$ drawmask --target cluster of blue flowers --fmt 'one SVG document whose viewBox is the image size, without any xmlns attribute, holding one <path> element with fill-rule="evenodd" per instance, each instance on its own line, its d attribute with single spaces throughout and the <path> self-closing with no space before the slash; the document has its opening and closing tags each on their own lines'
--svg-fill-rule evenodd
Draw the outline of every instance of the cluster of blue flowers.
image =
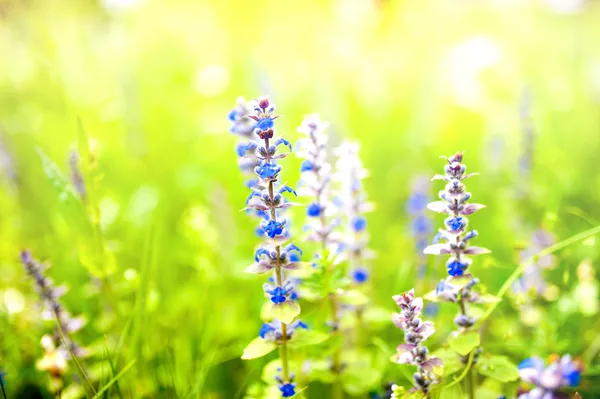
<svg viewBox="0 0 600 399">
<path fill-rule="evenodd" d="M 336 164 L 336 176 L 340 183 L 340 192 L 338 197 L 343 216 L 347 219 L 347 228 L 343 241 L 350 265 L 350 276 L 353 282 L 358 285 L 366 283 L 370 277 L 365 261 L 373 257 L 373 252 L 368 249 L 369 237 L 367 230 L 367 222 L 365 214 L 373 209 L 372 204 L 368 202 L 362 181 L 368 176 L 368 172 L 363 166 L 359 156 L 359 147 L 358 143 L 344 142 L 335 151 L 338 157 Z"/>
<path fill-rule="evenodd" d="M 463 154 L 458 152 L 454 155 L 446 158 L 448 162 L 444 169 L 445 175 L 435 175 L 433 180 L 442 180 L 446 182 L 445 189 L 439 192 L 440 201 L 430 203 L 427 207 L 431 210 L 449 215 L 444 221 L 444 228 L 439 230 L 435 240 L 437 242 L 425 248 L 424 253 L 436 255 L 451 255 L 446 263 L 447 270 L 449 277 L 439 283 L 436 293 L 440 299 L 451 302 L 460 302 L 461 313 L 456 317 L 455 322 L 461 328 L 471 327 L 475 322 L 474 318 L 468 315 L 465 303 L 470 302 L 479 302 L 482 298 L 471 290 L 479 281 L 467 272 L 472 260 L 467 256 L 488 253 L 487 249 L 470 245 L 470 241 L 478 235 L 476 230 L 467 231 L 468 221 L 467 217 L 485 206 L 479 204 L 467 203 L 471 197 L 463 181 L 475 174 L 466 174 L 466 166 L 462 164 Z M 445 243 L 438 242 L 445 239 Z"/>
<path fill-rule="evenodd" d="M 253 103 L 251 111 L 243 113 L 249 109 L 240 102 L 230 116 L 233 123 L 232 131 L 246 135 L 250 129 L 253 137 L 245 144 L 238 147 L 238 154 L 245 159 L 255 160 L 253 170 L 257 179 L 255 184 L 250 185 L 251 193 L 247 200 L 247 209 L 255 211 L 261 218 L 259 232 L 267 241 L 257 249 L 254 258 L 255 262 L 245 272 L 260 274 L 269 272 L 273 275 L 263 287 L 265 294 L 270 301 L 270 309 L 273 321 L 263 324 L 259 332 L 260 339 L 276 342 L 285 353 L 288 341 L 296 328 L 307 328 L 303 322 L 293 320 L 300 312 L 295 289 L 295 279 L 287 275 L 289 271 L 297 269 L 302 251 L 294 244 L 283 245 L 290 239 L 286 220 L 282 215 L 282 211 L 293 205 L 285 198 L 284 194 L 296 195 L 295 190 L 288 186 L 280 184 L 279 174 L 283 168 L 276 161 L 290 154 L 292 147 L 291 143 L 282 137 L 275 137 L 275 105 L 270 102 L 268 98 L 262 97 Z M 287 364 L 283 364 L 282 375 L 276 377 L 282 397 L 292 397 L 295 393 L 295 385 L 292 381 L 293 375 L 288 372 Z M 287 356 L 282 356 L 282 363 L 287 362 Z M 281 153 L 282 146 L 289 150 Z"/>
<path fill-rule="evenodd" d="M 331 197 L 330 185 L 331 181 L 331 166 L 327 160 L 327 135 L 323 132 L 330 124 L 322 121 L 317 113 L 305 117 L 297 131 L 307 136 L 298 141 L 297 146 L 298 150 L 297 155 L 304 160 L 301 164 L 301 178 L 298 184 L 299 194 L 310 198 L 310 203 L 307 207 L 306 213 L 308 218 L 305 228 L 309 233 L 307 240 L 320 243 L 322 251 L 334 251 L 339 242 L 339 238 L 334 230 L 338 223 L 332 217 L 335 213 Z"/>
<path fill-rule="evenodd" d="M 414 179 L 411 186 L 411 193 L 406 205 L 406 210 L 411 218 L 411 229 L 412 235 L 415 239 L 416 247 L 420 255 L 428 245 L 433 229 L 431 218 L 427 215 L 425 211 L 430 200 L 430 185 L 428 179 L 423 177 L 419 177 Z M 422 255 L 419 261 L 418 274 L 419 279 L 424 278 L 426 271 L 426 258 Z"/>
<path fill-rule="evenodd" d="M 544 361 L 538 357 L 534 357 L 524 360 L 518 367 L 520 376 L 523 381 L 534 385 L 534 388 L 528 392 L 519 395 L 517 399 L 568 399 L 568 395 L 559 391 L 565 387 L 575 387 L 579 385 L 582 369 L 581 365 L 571 359 L 570 355 L 566 355 L 560 358 L 556 355 L 550 365 L 545 366 Z"/>
<path fill-rule="evenodd" d="M 228 118 L 231 124 L 230 128 L 230 132 L 240 137 L 240 141 L 237 145 L 236 152 L 239 158 L 238 164 L 241 170 L 247 174 L 253 176 L 254 170 L 258 163 L 257 158 L 246 157 L 249 148 L 248 141 L 257 141 L 258 138 L 254 134 L 255 121 L 249 117 L 252 110 L 252 106 L 251 102 L 247 102 L 243 97 L 239 97 L 235 108 L 230 111 Z M 246 183 L 248 187 L 252 187 L 256 185 L 257 181 L 255 178 L 250 178 Z"/>
</svg>

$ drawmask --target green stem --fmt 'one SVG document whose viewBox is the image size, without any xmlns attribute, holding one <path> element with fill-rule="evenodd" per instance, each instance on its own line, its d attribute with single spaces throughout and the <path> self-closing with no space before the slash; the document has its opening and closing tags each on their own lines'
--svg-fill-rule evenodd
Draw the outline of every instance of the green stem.
<svg viewBox="0 0 600 399">
<path fill-rule="evenodd" d="M 474 376 L 474 371 L 471 367 L 468 372 L 469 398 L 471 399 L 475 399 L 475 386 L 476 384 Z"/>
<path fill-rule="evenodd" d="M 285 383 L 289 383 L 290 379 L 289 366 L 287 352 L 287 324 L 281 322 L 282 334 L 281 343 L 279 347 L 280 358 L 282 365 L 282 378 Z M 280 263 L 281 245 L 276 245 L 276 256 L 277 254 L 275 271 L 276 277 L 277 286 L 283 286 L 283 280 L 282 269 Z M 273 179 L 269 181 L 268 192 L 272 204 L 274 201 L 274 185 Z M 270 220 L 277 221 L 275 208 L 270 208 Z M 265 148 L 269 149 L 269 139 L 265 139 Z M 268 162 L 271 159 L 267 159 Z"/>
<path fill-rule="evenodd" d="M 542 250 L 521 263 L 509 277 L 500 289 L 496 295 L 500 300 L 506 293 L 517 279 L 523 272 L 527 266 L 533 263 L 536 258 L 551 254 L 577 242 L 582 241 L 595 235 L 600 234 L 600 225 L 580 233 L 557 243 Z M 486 312 L 479 321 L 482 322 L 488 318 L 495 309 L 500 301 L 492 303 Z"/>
</svg>

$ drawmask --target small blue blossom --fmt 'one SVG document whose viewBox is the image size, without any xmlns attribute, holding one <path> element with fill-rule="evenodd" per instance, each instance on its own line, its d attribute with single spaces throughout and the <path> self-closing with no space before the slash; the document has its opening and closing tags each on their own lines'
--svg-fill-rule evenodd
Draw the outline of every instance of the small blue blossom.
<svg viewBox="0 0 600 399">
<path fill-rule="evenodd" d="M 362 284 L 368 281 L 369 275 L 368 271 L 364 268 L 356 268 L 352 273 L 352 278 L 354 282 L 358 284 Z"/>
<path fill-rule="evenodd" d="M 367 223 L 366 218 L 365 218 L 361 216 L 354 218 L 351 223 L 353 230 L 359 232 L 365 230 Z"/>
<path fill-rule="evenodd" d="M 301 256 L 297 253 L 290 253 L 289 256 L 290 261 L 293 262 L 299 262 L 301 260 Z"/>
<path fill-rule="evenodd" d="M 286 301 L 288 293 L 284 288 L 280 287 L 276 287 L 274 290 L 267 292 L 271 295 L 270 299 L 273 303 L 278 304 L 283 303 Z"/>
<path fill-rule="evenodd" d="M 321 213 L 322 209 L 320 205 L 317 203 L 313 203 L 307 206 L 307 215 L 310 217 L 319 217 Z"/>
<path fill-rule="evenodd" d="M 262 131 L 264 131 L 273 128 L 274 124 L 274 118 L 270 117 L 264 117 L 260 119 L 259 119 L 256 124 L 255 126 L 255 130 Z"/>
<path fill-rule="evenodd" d="M 429 234 L 432 229 L 432 223 L 430 219 L 426 216 L 422 214 L 418 214 L 414 219 L 412 223 L 412 229 L 414 234 L 420 235 Z"/>
<path fill-rule="evenodd" d="M 455 277 L 464 275 L 464 271 L 468 265 L 469 264 L 461 262 L 457 259 L 452 259 L 452 260 L 448 262 L 447 266 L 448 272 L 449 275 Z"/>
<path fill-rule="evenodd" d="M 281 167 L 273 163 L 262 163 L 264 164 L 257 166 L 254 171 L 258 174 L 261 179 L 271 179 L 275 177 L 281 171 Z"/>
<path fill-rule="evenodd" d="M 263 228 L 265 232 L 270 238 L 274 238 L 278 236 L 282 235 L 285 223 L 274 221 L 276 220 L 269 220 L 265 225 Z"/>
<path fill-rule="evenodd" d="M 406 205 L 406 208 L 409 213 L 419 213 L 425 209 L 429 201 L 429 197 L 426 193 L 422 192 L 414 192 L 409 198 Z"/>
<path fill-rule="evenodd" d="M 270 333 L 275 331 L 275 329 L 272 325 L 268 323 L 264 323 L 261 327 L 259 331 L 259 334 L 260 338 L 265 339 L 266 335 Z"/>
<path fill-rule="evenodd" d="M 315 166 L 313 163 L 308 160 L 304 160 L 301 164 L 300 171 L 302 172 L 306 172 L 314 170 Z"/>
<path fill-rule="evenodd" d="M 461 217 L 456 217 L 452 218 L 448 218 L 445 222 L 448 227 L 453 231 L 457 231 L 464 227 L 466 225 L 466 221 Z"/>
<path fill-rule="evenodd" d="M 279 385 L 280 392 L 281 390 L 282 397 L 286 398 L 287 397 L 291 397 L 295 395 L 297 393 L 295 392 L 296 384 L 294 383 L 287 383 Z"/>
</svg>

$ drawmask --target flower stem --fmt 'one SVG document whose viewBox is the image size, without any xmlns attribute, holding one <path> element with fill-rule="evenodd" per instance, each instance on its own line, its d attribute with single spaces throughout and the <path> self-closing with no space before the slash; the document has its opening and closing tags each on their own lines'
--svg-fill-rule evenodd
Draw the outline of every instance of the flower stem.
<svg viewBox="0 0 600 399">
<path fill-rule="evenodd" d="M 1 387 L 4 399 L 7 399 L 7 396 L 5 390 L 3 381 L 1 375 L 0 378 L 0 387 Z"/>
<path fill-rule="evenodd" d="M 280 357 L 282 365 L 282 376 L 285 383 L 290 383 L 289 373 L 289 369 L 287 353 L 287 325 L 281 321 L 282 334 L 281 343 L 279 349 Z M 280 261 L 281 246 L 279 245 L 275 247 L 276 251 L 277 257 L 275 271 L 277 284 L 280 288 L 283 284 L 283 279 Z M 274 201 L 274 183 L 272 179 L 269 183 L 268 190 L 271 202 L 272 204 Z M 277 220 L 275 208 L 270 208 L 270 219 L 274 221 Z M 265 147 L 269 149 L 269 140 L 265 138 Z"/>
<path fill-rule="evenodd" d="M 476 384 L 474 376 L 474 372 L 472 368 L 470 368 L 468 373 L 469 373 L 468 379 L 469 391 L 469 398 L 471 399 L 475 399 L 475 386 Z"/>
</svg>

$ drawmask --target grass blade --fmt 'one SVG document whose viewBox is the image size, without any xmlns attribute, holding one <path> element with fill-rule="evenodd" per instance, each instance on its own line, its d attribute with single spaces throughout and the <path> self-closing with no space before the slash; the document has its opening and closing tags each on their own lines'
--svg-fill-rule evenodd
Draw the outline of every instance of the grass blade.
<svg viewBox="0 0 600 399">
<path fill-rule="evenodd" d="M 99 399 L 102 394 L 118 381 L 118 379 L 122 377 L 134 364 L 135 364 L 136 360 L 136 358 L 129 363 L 114 377 L 104 386 L 100 389 L 92 399 Z"/>
</svg>

